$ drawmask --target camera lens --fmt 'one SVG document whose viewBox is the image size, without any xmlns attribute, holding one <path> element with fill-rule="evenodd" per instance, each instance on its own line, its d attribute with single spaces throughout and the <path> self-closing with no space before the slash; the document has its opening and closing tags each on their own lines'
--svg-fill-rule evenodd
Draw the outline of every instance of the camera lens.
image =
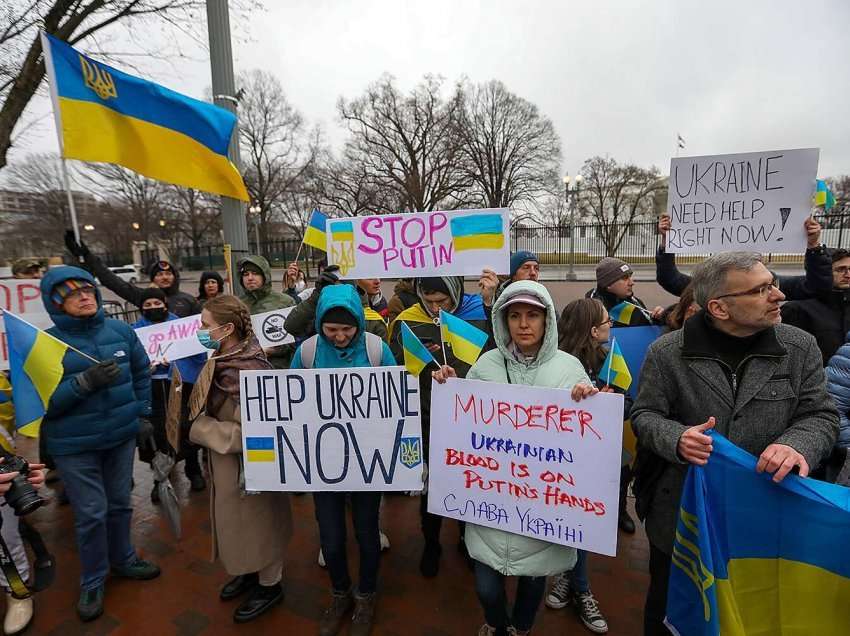
<svg viewBox="0 0 850 636">
<path fill-rule="evenodd" d="M 45 504 L 47 501 L 39 497 L 34 488 L 24 477 L 19 475 L 11 482 L 11 486 L 5 497 L 7 504 L 11 506 L 15 512 L 16 516 L 24 516 L 29 514 Z"/>
</svg>

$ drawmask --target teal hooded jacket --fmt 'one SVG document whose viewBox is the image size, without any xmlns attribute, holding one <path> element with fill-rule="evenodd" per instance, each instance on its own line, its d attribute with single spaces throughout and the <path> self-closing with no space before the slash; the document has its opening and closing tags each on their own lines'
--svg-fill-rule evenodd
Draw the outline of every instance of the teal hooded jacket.
<svg viewBox="0 0 850 636">
<path fill-rule="evenodd" d="M 47 333 L 100 361 L 115 359 L 122 372 L 110 385 L 88 392 L 80 387 L 76 377 L 95 363 L 73 350 L 67 350 L 63 358 L 64 375 L 48 403 L 46 415 L 42 421 L 41 434 L 45 436 L 48 452 L 53 455 L 67 455 L 112 448 L 135 437 L 139 428 L 138 418 L 149 414 L 151 398 L 149 360 L 142 344 L 131 327 L 123 322 L 105 317 L 100 292 L 96 289 L 98 309 L 93 317 L 79 318 L 68 315 L 51 301 L 51 292 L 57 284 L 70 279 L 84 280 L 96 285 L 93 276 L 80 268 L 65 266 L 50 269 L 41 281 L 42 301 L 54 324 Z"/>
</svg>

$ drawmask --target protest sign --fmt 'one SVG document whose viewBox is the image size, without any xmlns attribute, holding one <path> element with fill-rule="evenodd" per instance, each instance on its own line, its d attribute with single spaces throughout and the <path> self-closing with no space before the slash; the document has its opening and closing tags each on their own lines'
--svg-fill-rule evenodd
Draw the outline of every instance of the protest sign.
<svg viewBox="0 0 850 636">
<path fill-rule="evenodd" d="M 135 329 L 136 333 L 151 361 L 168 360 L 169 362 L 201 353 L 208 353 L 209 351 L 201 345 L 197 338 L 196 334 L 201 324 L 201 316 L 197 315 L 155 324 Z"/>
<path fill-rule="evenodd" d="M 182 395 L 183 385 L 182 378 L 177 365 L 172 365 L 172 374 L 167 406 L 166 413 L 165 427 L 167 440 L 176 453 L 180 452 L 181 433 L 182 411 L 183 402 Z"/>
<path fill-rule="evenodd" d="M 730 251 L 803 252 L 807 246 L 803 223 L 810 214 L 815 187 L 819 149 L 799 149 L 793 150 L 677 158 L 671 160 L 667 209 L 672 226 L 667 236 L 666 250 L 671 253 L 709 253 Z"/>
<path fill-rule="evenodd" d="M 432 385 L 428 512 L 531 537 L 613 556 L 616 550 L 623 411 L 623 395 L 605 393 L 574 403 L 568 390 L 467 380 L 452 379 L 443 384 Z"/>
<path fill-rule="evenodd" d="M 189 399 L 189 421 L 192 422 L 205 410 L 208 396 L 214 377 L 215 371 L 215 358 L 209 358 L 199 374 L 196 380 Z"/>
<path fill-rule="evenodd" d="M 501 274 L 509 273 L 509 209 L 477 209 L 365 216 L 342 219 L 328 219 L 326 227 L 328 264 L 338 265 L 342 278 L 413 277 L 444 275 L 479 275 L 484 267 Z"/>
<path fill-rule="evenodd" d="M 254 315 L 251 318 L 254 331 L 260 344 L 264 348 L 274 347 L 284 344 L 291 343 L 295 341 L 294 337 L 286 332 L 284 325 L 286 317 L 294 307 L 286 307 L 288 308 L 275 310 Z"/>
<path fill-rule="evenodd" d="M 54 325 L 44 307 L 40 290 L 40 279 L 10 279 L 8 280 L 0 280 L 0 309 L 7 310 L 40 329 L 46 329 Z M 0 371 L 9 369 L 8 350 L 4 321 L 0 318 Z"/>
<path fill-rule="evenodd" d="M 253 491 L 418 491 L 422 489 L 423 458 L 418 381 L 399 366 L 371 368 L 240 372 L 240 397 L 246 489 Z"/>
</svg>

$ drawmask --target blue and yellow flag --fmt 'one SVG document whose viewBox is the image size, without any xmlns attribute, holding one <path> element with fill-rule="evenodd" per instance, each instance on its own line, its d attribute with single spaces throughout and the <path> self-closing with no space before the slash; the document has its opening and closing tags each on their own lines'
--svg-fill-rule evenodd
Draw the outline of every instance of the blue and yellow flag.
<svg viewBox="0 0 850 636">
<path fill-rule="evenodd" d="M 16 426 L 17 430 L 22 434 L 33 437 L 37 436 L 42 419 L 46 413 L 48 402 L 64 375 L 63 358 L 70 347 L 66 344 L 7 311 L 3 315 L 9 352 L 9 361 Z"/>
<path fill-rule="evenodd" d="M 235 115 L 220 107 L 185 96 L 157 84 L 127 74 L 83 55 L 61 40 L 42 32 L 42 43 L 62 156 L 79 160 L 119 164 L 150 178 L 247 201 L 249 197 L 239 170 L 228 160 L 227 153 L 236 120 Z"/>
<path fill-rule="evenodd" d="M 690 466 L 684 486 L 670 572 L 666 623 L 682 636 L 757 635 L 781 636 L 848 633 L 850 600 L 850 489 L 789 474 L 779 485 L 773 482 L 770 475 L 755 473 L 756 459 L 717 433 L 712 433 L 713 451 L 706 467 Z"/>
<path fill-rule="evenodd" d="M 405 322 L 401 322 L 401 332 L 405 367 L 411 375 L 418 377 L 423 370 L 432 363 L 440 367 L 431 353 L 413 332 Z"/>
<path fill-rule="evenodd" d="M 0 429 L 0 447 L 9 452 L 13 452 L 14 448 L 12 438 L 15 428 L 15 414 L 14 405 L 12 399 L 12 388 L 5 374 L 0 373 Z"/>
<path fill-rule="evenodd" d="M 326 230 L 327 216 L 317 209 L 313 209 L 303 239 L 303 243 L 324 251 L 327 249 Z"/>
<path fill-rule="evenodd" d="M 276 461 L 275 447 L 273 437 L 246 437 L 245 444 L 245 453 L 247 461 L 253 463 L 259 463 L 272 462 Z"/>
<path fill-rule="evenodd" d="M 815 206 L 823 206 L 824 210 L 828 212 L 835 204 L 835 198 L 832 192 L 824 180 L 818 179 L 816 181 L 816 190 L 813 202 Z"/>
<path fill-rule="evenodd" d="M 470 365 L 474 364 L 478 358 L 489 337 L 487 333 L 473 326 L 464 320 L 450 313 L 441 310 L 439 316 L 443 341 L 450 344 L 455 357 Z"/>
<path fill-rule="evenodd" d="M 331 226 L 332 241 L 353 241 L 354 237 L 353 232 L 353 222 L 351 221 L 334 222 Z"/>
<path fill-rule="evenodd" d="M 479 214 L 466 216 L 455 216 L 450 221 L 450 228 L 453 239 L 453 247 L 456 252 L 475 249 L 502 249 L 504 245 L 505 231 L 501 214 Z"/>
<path fill-rule="evenodd" d="M 613 321 L 622 325 L 647 325 L 651 323 L 649 316 L 647 311 L 635 304 L 624 300 L 609 311 L 609 316 Z"/>
<path fill-rule="evenodd" d="M 607 356 L 597 376 L 599 380 L 610 386 L 616 386 L 624 391 L 628 391 L 632 383 L 632 377 L 629 368 L 617 342 L 616 339 L 613 339 Z"/>
</svg>

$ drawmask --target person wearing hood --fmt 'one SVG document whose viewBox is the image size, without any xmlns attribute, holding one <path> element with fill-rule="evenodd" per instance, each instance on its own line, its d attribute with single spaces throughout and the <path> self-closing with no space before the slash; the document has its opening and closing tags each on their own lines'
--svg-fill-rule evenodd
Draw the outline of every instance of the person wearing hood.
<svg viewBox="0 0 850 636">
<path fill-rule="evenodd" d="M 339 632 L 348 613 L 354 607 L 349 634 L 356 636 L 365 636 L 370 633 L 374 617 L 378 567 L 380 556 L 379 513 L 381 492 L 373 491 L 341 492 L 314 492 L 315 511 L 319 529 L 321 548 L 332 583 L 332 603 L 321 618 L 319 636 L 333 636 Z M 351 285 L 332 285 L 324 287 L 320 295 L 315 315 L 316 345 L 312 368 L 329 368 L 342 369 L 372 366 L 367 351 L 365 314 L 358 294 Z M 354 529 L 359 548 L 360 568 L 357 590 L 353 593 L 346 555 L 346 528 L 345 513 L 347 500 L 349 500 Z M 394 366 L 396 362 L 386 343 L 381 343 L 383 351 L 381 366 Z M 291 365 L 292 370 L 304 368 L 302 357 L 303 344 L 296 352 Z"/>
<path fill-rule="evenodd" d="M 142 300 L 145 289 L 125 281 L 107 267 L 98 257 L 91 253 L 88 247 L 82 241 L 78 242 L 70 229 L 65 235 L 65 244 L 71 254 L 78 258 L 83 258 L 85 268 L 95 276 L 103 286 L 137 307 L 141 307 Z M 180 318 L 196 315 L 200 313 L 201 307 L 197 300 L 190 294 L 180 291 L 180 274 L 171 262 L 161 260 L 152 264 L 148 271 L 151 282 L 165 293 L 168 310 Z"/>
<path fill-rule="evenodd" d="M 157 450 L 165 451 L 170 448 L 166 433 L 165 423 L 171 383 L 171 363 L 164 359 L 151 362 L 152 413 L 149 419 L 152 429 L 140 436 L 139 457 L 141 461 L 151 464 L 155 451 L 149 438 L 151 436 Z M 141 308 L 142 318 L 131 326 L 135 329 L 178 319 L 174 314 L 169 313 L 166 304 L 166 297 L 162 290 L 157 288 L 151 288 L 144 291 Z M 177 453 L 177 460 L 185 459 L 184 469 L 193 491 L 203 491 L 206 486 L 198 458 L 199 447 L 187 441 L 188 423 L 182 417 L 181 428 L 185 430 L 181 438 L 181 448 L 173 450 Z M 173 363 L 177 368 L 183 381 L 181 399 L 183 403 L 182 412 L 185 413 L 188 399 L 197 378 L 207 359 L 206 354 L 200 353 L 195 355 L 177 360 Z M 154 482 L 150 498 L 154 504 L 159 503 L 158 483 Z"/>
<path fill-rule="evenodd" d="M 338 266 L 332 265 L 324 268 L 317 281 L 314 290 L 308 298 L 297 305 L 287 316 L 284 327 L 287 332 L 297 338 L 303 339 L 315 334 L 315 320 L 318 302 L 321 294 L 325 288 L 341 283 L 338 272 Z M 365 330 L 387 340 L 387 325 L 382 315 L 372 308 L 369 295 L 366 288 L 361 285 L 362 280 L 357 280 L 354 285 L 365 316 Z M 370 281 L 377 281 L 377 290 L 380 295 L 380 279 L 362 279 Z M 356 281 L 348 281 L 349 286 Z"/>
<path fill-rule="evenodd" d="M 482 354 L 466 374 L 466 378 L 499 383 L 566 389 L 575 401 L 597 393 L 581 362 L 573 356 L 560 350 L 555 306 L 546 288 L 537 282 L 526 280 L 509 285 L 495 303 L 493 309 L 493 332 L 496 348 Z M 571 569 L 576 562 L 576 549 L 493 528 L 467 523 L 465 531 L 466 546 L 474 562 L 476 592 L 484 612 L 485 622 L 478 636 L 528 635 L 545 592 L 546 578 Z M 505 585 L 507 576 L 519 577 L 514 605 L 509 614 Z M 436 382 L 445 382 L 446 378 L 460 376 L 452 366 L 445 366 L 431 374 Z"/>
<path fill-rule="evenodd" d="M 388 302 L 387 309 L 387 318 L 388 324 L 392 324 L 401 312 L 410 307 L 418 303 L 418 298 L 415 292 L 413 282 L 414 278 L 400 278 L 394 287 L 394 293 Z"/>
<path fill-rule="evenodd" d="M 623 260 L 613 257 L 605 257 L 598 262 L 596 269 L 597 286 L 585 294 L 585 298 L 595 298 L 600 300 L 608 312 L 625 301 L 645 311 L 636 311 L 633 315 L 633 320 L 626 326 L 645 326 L 661 320 L 665 309 L 659 306 L 654 307 L 651 311 L 647 310 L 643 301 L 634 295 L 633 291 L 634 281 L 632 268 Z"/>
<path fill-rule="evenodd" d="M 61 473 L 74 515 L 78 553 L 81 563 L 80 594 L 76 612 L 84 622 L 102 615 L 105 579 L 111 568 L 112 576 L 141 580 L 153 579 L 161 573 L 158 567 L 138 557 L 131 543 L 130 532 L 132 511 L 131 488 L 133 461 L 140 416 L 149 417 L 151 409 L 149 360 L 140 341 L 131 327 L 123 322 L 105 317 L 100 293 L 91 274 L 79 268 L 64 266 L 50 269 L 40 283 L 43 303 L 54 324 L 47 333 L 75 348 L 66 350 L 62 361 L 63 375 L 49 401 L 41 427 L 48 449 Z"/>
<path fill-rule="evenodd" d="M 202 306 L 209 300 L 217 296 L 224 294 L 224 282 L 220 274 L 214 271 L 204 271 L 201 275 L 199 283 L 197 301 Z"/>
<path fill-rule="evenodd" d="M 403 311 L 389 327 L 389 345 L 398 364 L 405 364 L 401 336 L 402 331 L 400 323 L 405 323 L 437 359 L 453 367 L 459 377 L 464 377 L 471 366 L 456 358 L 449 344 L 445 345 L 446 357 L 444 361 L 439 320 L 439 310 L 449 312 L 485 332 L 491 333 L 486 317 L 481 296 L 465 293 L 463 276 L 447 277 L 427 277 L 414 279 L 414 286 L 418 299 L 417 304 Z M 423 552 L 420 561 L 420 571 L 427 579 L 436 576 L 439 570 L 439 562 L 442 551 L 439 538 L 443 517 L 429 513 L 427 509 L 427 492 L 423 492 L 420 501 L 421 527 L 425 541 Z M 419 377 L 422 433 L 425 446 L 424 457 L 428 457 L 428 443 L 430 427 L 431 387 L 431 378 L 423 373 Z M 465 552 L 461 533 L 459 548 Z M 485 349 L 492 345 L 488 342 Z"/>
<path fill-rule="evenodd" d="M 258 314 L 294 306 L 296 302 L 287 294 L 272 290 L 272 273 L 270 263 L 262 256 L 253 255 L 245 258 L 238 263 L 238 272 L 240 284 L 243 291 L 239 298 L 248 308 L 251 315 Z M 267 348 L 266 353 L 269 361 L 276 369 L 284 369 L 288 368 L 294 349 L 290 344 Z"/>
<path fill-rule="evenodd" d="M 245 623 L 258 617 L 283 601 L 282 576 L 285 550 L 292 533 L 292 519 L 289 495 L 284 492 L 245 493 L 244 483 L 239 374 L 243 370 L 268 370 L 273 369 L 254 334 L 250 314 L 244 303 L 232 295 L 223 295 L 209 300 L 202 312 L 202 328 L 197 333 L 199 343 L 215 352 L 207 364 L 214 366 L 209 385 L 196 384 L 194 393 L 207 391 L 201 414 L 191 413 L 194 419 L 190 432 L 191 441 L 207 448 L 207 465 L 210 477 L 210 506 L 213 558 L 219 560 L 231 578 L 222 588 L 219 596 L 222 602 L 248 596 L 235 610 L 233 616 L 235 623 Z M 202 392 L 194 400 L 202 401 Z"/>
</svg>

